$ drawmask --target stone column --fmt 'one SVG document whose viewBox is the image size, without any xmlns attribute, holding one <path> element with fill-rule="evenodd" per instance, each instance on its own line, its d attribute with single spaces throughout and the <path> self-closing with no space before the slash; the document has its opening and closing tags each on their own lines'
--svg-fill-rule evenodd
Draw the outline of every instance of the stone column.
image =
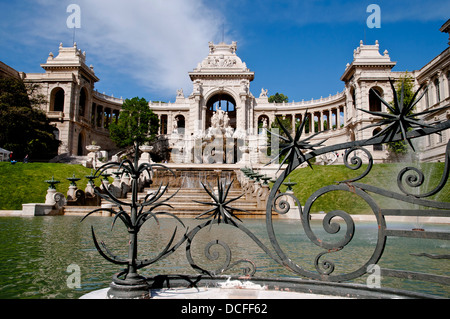
<svg viewBox="0 0 450 319">
<path fill-rule="evenodd" d="M 319 124 L 319 129 L 321 132 L 324 131 L 324 111 L 322 110 L 320 111 L 319 112 L 319 117 L 320 115 Z"/>
<path fill-rule="evenodd" d="M 340 113 L 339 106 L 334 110 L 336 110 L 335 112 L 336 116 L 335 114 L 336 129 L 339 129 L 340 127 Z"/>
<path fill-rule="evenodd" d="M 247 95 L 241 93 L 240 98 L 240 104 L 239 102 L 237 106 L 236 104 L 236 130 L 240 132 L 245 131 L 246 131 L 246 116 L 245 111 L 246 107 Z"/>
<path fill-rule="evenodd" d="M 441 101 L 445 99 L 444 91 L 443 89 L 443 85 L 442 85 L 444 81 L 443 80 L 443 74 L 442 70 L 438 70 L 437 74 L 438 84 L 437 91 L 435 92 L 436 94 L 436 99 L 438 99 L 437 92 L 439 92 L 439 100 L 436 101 L 436 103 L 440 103 Z"/>
<path fill-rule="evenodd" d="M 99 127 L 104 128 L 104 124 L 105 118 L 104 116 L 105 110 L 106 109 L 102 108 L 102 111 L 100 115 L 101 117 L 101 126 Z"/>
</svg>

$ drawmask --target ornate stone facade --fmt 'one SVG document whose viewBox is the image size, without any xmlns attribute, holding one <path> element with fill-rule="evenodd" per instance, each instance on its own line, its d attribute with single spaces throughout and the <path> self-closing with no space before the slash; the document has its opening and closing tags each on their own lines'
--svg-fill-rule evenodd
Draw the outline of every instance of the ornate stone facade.
<svg viewBox="0 0 450 319">
<path fill-rule="evenodd" d="M 24 74 L 24 81 L 30 83 L 37 83 L 40 87 L 40 92 L 47 97 L 48 102 L 45 108 L 47 115 L 56 126 L 55 133 L 62 142 L 59 150 L 59 154 L 82 155 L 87 155 L 86 146 L 95 141 L 102 149 L 111 150 L 116 149 L 109 137 L 108 124 L 118 118 L 123 100 L 102 94 L 94 90 L 95 84 L 99 79 L 95 74 L 93 66 L 86 66 L 86 54 L 77 48 L 76 44 L 72 47 L 64 47 L 60 43 L 59 53 L 56 57 L 50 53 L 45 64 L 40 64 L 46 73 L 30 73 Z"/>
<path fill-rule="evenodd" d="M 234 139 L 234 148 L 238 155 L 234 157 L 234 161 L 247 164 L 254 164 L 266 160 L 267 141 L 264 128 L 270 127 L 277 117 L 290 120 L 293 128 L 300 124 L 304 116 L 310 117 L 303 136 L 322 132 L 311 141 L 327 139 L 324 145 L 328 145 L 369 138 L 378 133 L 381 127 L 376 127 L 371 130 L 360 130 L 366 126 L 374 123 L 378 120 L 369 114 L 358 109 L 387 112 L 386 108 L 369 89 L 373 89 L 388 102 L 393 100 L 389 79 L 397 79 L 406 73 L 392 70 L 396 63 L 391 60 L 387 50 L 380 54 L 378 41 L 373 45 L 366 45 L 361 41 L 359 46 L 354 50 L 352 62 L 347 64 L 341 79 L 345 84 L 344 90 L 328 97 L 307 101 L 284 103 L 268 103 L 268 89 L 262 88 L 258 98 L 251 93 L 250 82 L 254 79 L 254 75 L 236 54 L 237 48 L 236 42 L 229 44 L 222 43 L 218 44 L 209 43 L 209 54 L 189 75 L 193 83 L 193 92 L 186 98 L 182 93 L 178 95 L 175 103 L 149 105 L 161 119 L 161 133 L 169 135 L 172 147 L 177 150 L 176 161 L 192 163 L 209 161 L 203 156 L 196 156 L 199 140 L 204 143 L 209 141 L 206 133 L 214 124 L 210 120 L 219 107 L 223 109 L 225 104 L 230 126 L 234 131 L 230 136 Z M 421 69 L 409 73 L 414 79 L 414 88 L 418 89 L 422 83 L 431 83 L 427 95 L 417 106 L 418 111 L 448 105 L 450 101 L 450 48 L 448 48 Z M 433 151 L 421 153 L 421 160 L 428 161 L 443 160 L 448 132 L 444 132 L 441 136 L 430 137 L 431 141 L 421 141 L 419 147 Z M 385 146 L 376 145 L 373 153 L 375 161 L 382 162 L 389 158 Z M 331 154 L 324 162 L 342 161 L 340 154 Z M 441 28 L 441 32 L 450 32 L 448 22 Z M 445 118 L 449 116 L 449 111 L 443 112 L 437 117 Z M 228 144 L 224 144 L 222 151 L 232 148 Z M 249 154 L 238 153 L 244 149 Z"/>
<path fill-rule="evenodd" d="M 315 139 L 319 140 L 328 139 L 324 144 L 328 145 L 371 137 L 381 129 L 376 127 L 371 130 L 360 130 L 365 126 L 375 123 L 376 119 L 369 114 L 358 109 L 386 111 L 386 107 L 369 91 L 373 88 L 387 101 L 393 100 L 389 79 L 398 79 L 404 72 L 392 70 L 396 63 L 392 61 L 387 51 L 379 53 L 379 44 L 368 45 L 361 42 L 353 54 L 353 59 L 346 67 L 341 79 L 344 83 L 344 90 L 336 94 L 307 101 L 284 103 L 268 103 L 270 93 L 263 87 L 257 97 L 252 94 L 250 87 L 255 75 L 237 55 L 237 43 L 209 43 L 209 53 L 189 75 L 194 89 L 187 97 L 181 88 L 177 91 L 175 103 L 150 103 L 149 106 L 160 118 L 160 133 L 167 138 L 172 149 L 172 161 L 188 163 L 239 163 L 246 165 L 266 161 L 267 139 L 265 128 L 269 128 L 277 117 L 291 120 L 291 126 L 296 127 L 306 116 L 310 119 L 303 136 L 321 132 Z M 85 146 L 95 140 L 104 150 L 113 151 L 115 147 L 108 135 L 108 125 L 118 117 L 123 100 L 98 93 L 94 87 L 98 79 L 92 66 L 88 67 L 85 62 L 86 56 L 75 46 L 66 48 L 61 45 L 56 58 L 51 52 L 45 64 L 40 65 L 46 72 L 42 74 L 18 73 L 26 81 L 40 84 L 42 93 L 49 99 L 45 110 L 57 128 L 56 132 L 63 143 L 59 152 L 77 155 L 87 154 Z M 418 111 L 448 105 L 450 101 L 450 46 L 419 70 L 408 72 L 414 79 L 415 90 L 422 84 L 429 84 L 428 92 L 417 106 Z M 428 150 L 421 155 L 423 161 L 442 161 L 449 132 L 445 131 L 442 135 L 429 137 L 418 146 Z M 387 153 L 383 146 L 374 146 L 374 159 L 381 163 L 387 159 Z M 443 111 L 430 120 L 445 119 L 450 116 L 450 111 Z M 440 28 L 441 32 L 450 33 L 450 19 Z M 6 74 L 16 73 L 3 63 L 0 68 Z M 341 161 L 332 154 L 326 162 Z"/>
</svg>

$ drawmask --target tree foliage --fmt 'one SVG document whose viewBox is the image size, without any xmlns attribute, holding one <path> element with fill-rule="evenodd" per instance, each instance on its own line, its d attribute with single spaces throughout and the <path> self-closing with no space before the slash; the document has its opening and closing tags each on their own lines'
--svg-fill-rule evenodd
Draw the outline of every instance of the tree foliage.
<svg viewBox="0 0 450 319">
<path fill-rule="evenodd" d="M 398 80 L 395 85 L 396 93 L 400 98 L 402 87 L 403 85 L 403 98 L 404 100 L 403 105 L 408 105 L 414 97 L 414 81 L 407 71 L 404 75 L 400 76 Z M 388 143 L 387 146 L 389 152 L 392 158 L 401 159 L 399 158 L 408 153 L 408 146 L 406 142 L 402 140 Z M 393 105 L 393 101 L 389 104 Z M 413 111 L 415 110 L 411 110 L 410 115 Z"/>
<path fill-rule="evenodd" d="M 288 97 L 281 93 L 278 93 L 278 91 L 275 95 L 271 95 L 268 99 L 268 102 L 273 103 L 281 103 L 286 102 L 286 104 L 289 100 Z"/>
<path fill-rule="evenodd" d="M 155 139 L 159 129 L 159 121 L 157 115 L 149 108 L 149 104 L 147 100 L 143 98 L 136 97 L 131 99 L 126 99 L 123 104 L 117 123 L 113 123 L 109 126 L 110 138 L 115 142 L 117 146 L 122 148 L 134 145 L 134 141 L 142 145 L 147 142 L 153 141 Z"/>
<path fill-rule="evenodd" d="M 10 151 L 13 151 L 17 159 L 21 159 L 28 154 L 31 158 L 38 159 L 49 159 L 56 156 L 60 141 L 56 139 L 54 134 L 55 126 L 51 125 L 45 113 L 40 107 L 46 103 L 45 97 L 37 93 L 38 89 L 38 85 L 26 85 L 22 80 L 11 78 L 0 78 L 0 146 Z"/>
</svg>

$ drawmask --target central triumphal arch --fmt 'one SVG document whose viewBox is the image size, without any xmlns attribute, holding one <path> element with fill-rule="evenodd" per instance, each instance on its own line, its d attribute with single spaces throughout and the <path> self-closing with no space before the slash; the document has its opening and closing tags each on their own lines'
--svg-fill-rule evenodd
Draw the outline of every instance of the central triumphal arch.
<svg viewBox="0 0 450 319">
<path fill-rule="evenodd" d="M 209 43 L 209 54 L 189 75 L 193 85 L 193 92 L 189 97 L 185 97 L 182 90 L 178 90 L 176 102 L 172 104 L 156 104 L 149 105 L 160 117 L 163 134 L 167 134 L 172 151 L 171 161 L 181 163 L 206 163 L 210 164 L 219 163 L 249 163 L 252 159 L 258 161 L 258 150 L 265 150 L 267 136 L 255 136 L 254 106 L 256 101 L 250 90 L 250 83 L 254 78 L 254 74 L 236 54 L 237 45 L 235 41 L 230 44 L 221 43 L 217 44 Z"/>
</svg>

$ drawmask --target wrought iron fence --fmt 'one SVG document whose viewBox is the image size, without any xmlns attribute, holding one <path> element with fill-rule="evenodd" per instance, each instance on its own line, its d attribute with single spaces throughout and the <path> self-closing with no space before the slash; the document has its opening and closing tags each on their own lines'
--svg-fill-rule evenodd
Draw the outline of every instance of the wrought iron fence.
<svg viewBox="0 0 450 319">
<path fill-rule="evenodd" d="M 285 156 L 280 166 L 284 168 L 270 189 L 265 220 L 269 244 L 256 236 L 236 214 L 240 210 L 232 205 L 239 197 L 228 198 L 231 184 L 223 184 L 218 180 L 216 190 L 210 184 L 203 184 L 204 191 L 211 197 L 211 201 L 197 202 L 205 207 L 205 211 L 197 216 L 198 224 L 190 230 L 174 212 L 161 211 L 162 208 L 170 208 L 170 200 L 176 193 L 162 199 L 169 185 L 159 185 L 158 190 L 139 201 L 137 195 L 139 176 L 145 172 L 151 176 L 153 168 L 165 169 L 172 175 L 170 168 L 160 164 L 138 164 L 138 144 L 134 163 L 128 160 L 121 162 L 105 164 L 97 170 L 96 175 L 100 175 L 112 167 L 129 174 L 133 180 L 131 203 L 115 198 L 106 188 L 104 194 L 98 193 L 102 198 L 116 205 L 119 209 L 99 208 L 84 217 L 101 210 L 109 210 L 114 216 L 113 225 L 119 218 L 127 228 L 130 238 L 128 259 L 120 259 L 102 243 L 98 242 L 93 228 L 92 233 L 95 246 L 101 255 L 110 262 L 127 267 L 115 275 L 108 291 L 111 298 L 149 297 L 149 289 L 165 286 L 186 285 L 194 286 L 215 284 L 226 273 L 238 265 L 245 265 L 243 274 L 233 278 L 246 278 L 274 289 L 284 289 L 343 295 L 373 297 L 398 296 L 427 297 L 423 294 L 392 289 L 372 288 L 347 282 L 371 273 L 385 251 L 387 239 L 391 237 L 399 237 L 448 241 L 450 237 L 450 232 L 419 230 L 404 230 L 387 227 L 386 216 L 423 216 L 450 217 L 450 201 L 438 201 L 433 196 L 439 193 L 447 184 L 450 167 L 450 141 L 447 145 L 445 156 L 445 165 L 439 184 L 433 189 L 424 193 L 412 192 L 424 183 L 425 174 L 415 167 L 405 166 L 395 178 L 399 191 L 362 183 L 362 179 L 372 172 L 373 158 L 368 146 L 404 140 L 414 151 L 413 140 L 427 135 L 438 134 L 450 128 L 450 120 L 434 123 L 427 123 L 418 117 L 440 111 L 448 107 L 414 113 L 414 108 L 427 89 L 416 99 L 422 88 L 418 90 L 410 103 L 403 106 L 403 90 L 398 96 L 391 81 L 394 98 L 392 105 L 379 97 L 389 113 L 360 110 L 381 118 L 379 121 L 364 128 L 385 126 L 379 133 L 368 139 L 327 146 L 323 145 L 325 141 L 311 143 L 313 136 L 301 139 L 307 115 L 293 135 L 279 123 L 285 135 L 279 156 Z M 358 196 L 371 209 L 376 221 L 376 235 L 375 246 L 364 261 L 348 260 L 344 262 L 335 263 L 329 257 L 350 247 L 357 229 L 353 216 L 338 207 L 324 215 L 323 228 L 326 234 L 339 235 L 337 241 L 322 237 L 311 225 L 312 206 L 323 196 L 336 190 Z M 240 230 L 271 259 L 297 277 L 268 279 L 255 276 L 259 266 L 253 261 L 246 258 L 234 260 L 230 245 L 219 238 L 205 243 L 205 256 L 210 260 L 218 260 L 220 254 L 211 248 L 218 245 L 225 253 L 222 263 L 213 270 L 207 269 L 196 261 L 191 249 L 199 233 L 206 228 L 221 227 L 223 224 Z M 363 173 L 353 178 L 331 184 L 317 190 L 303 203 L 291 192 L 281 192 L 281 186 L 296 168 L 318 156 L 345 150 L 344 163 L 350 170 L 360 169 L 363 163 L 362 152 L 367 159 L 367 166 Z M 307 237 L 320 251 L 310 257 L 314 266 L 311 270 L 298 265 L 290 252 L 285 250 L 275 231 L 274 218 L 287 213 L 291 208 L 292 203 L 296 203 L 303 230 Z M 174 218 L 179 226 L 175 228 L 165 248 L 155 257 L 142 260 L 138 257 L 138 233 L 145 222 L 163 215 Z M 138 274 L 138 270 L 169 256 L 184 245 L 187 261 L 198 275 L 176 274 L 146 278 Z M 381 276 L 393 277 L 431 282 L 446 286 L 450 285 L 450 277 L 446 274 L 429 274 L 425 268 L 414 271 L 381 268 Z M 416 258 L 428 258 L 440 263 L 448 263 L 449 254 L 430 254 L 425 251 L 414 254 Z M 384 208 L 379 204 L 385 198 L 409 204 L 409 208 Z M 342 219 L 344 227 L 335 221 L 338 217 Z M 130 207 L 130 214 L 123 208 Z M 175 239 L 180 232 L 182 238 Z"/>
</svg>

